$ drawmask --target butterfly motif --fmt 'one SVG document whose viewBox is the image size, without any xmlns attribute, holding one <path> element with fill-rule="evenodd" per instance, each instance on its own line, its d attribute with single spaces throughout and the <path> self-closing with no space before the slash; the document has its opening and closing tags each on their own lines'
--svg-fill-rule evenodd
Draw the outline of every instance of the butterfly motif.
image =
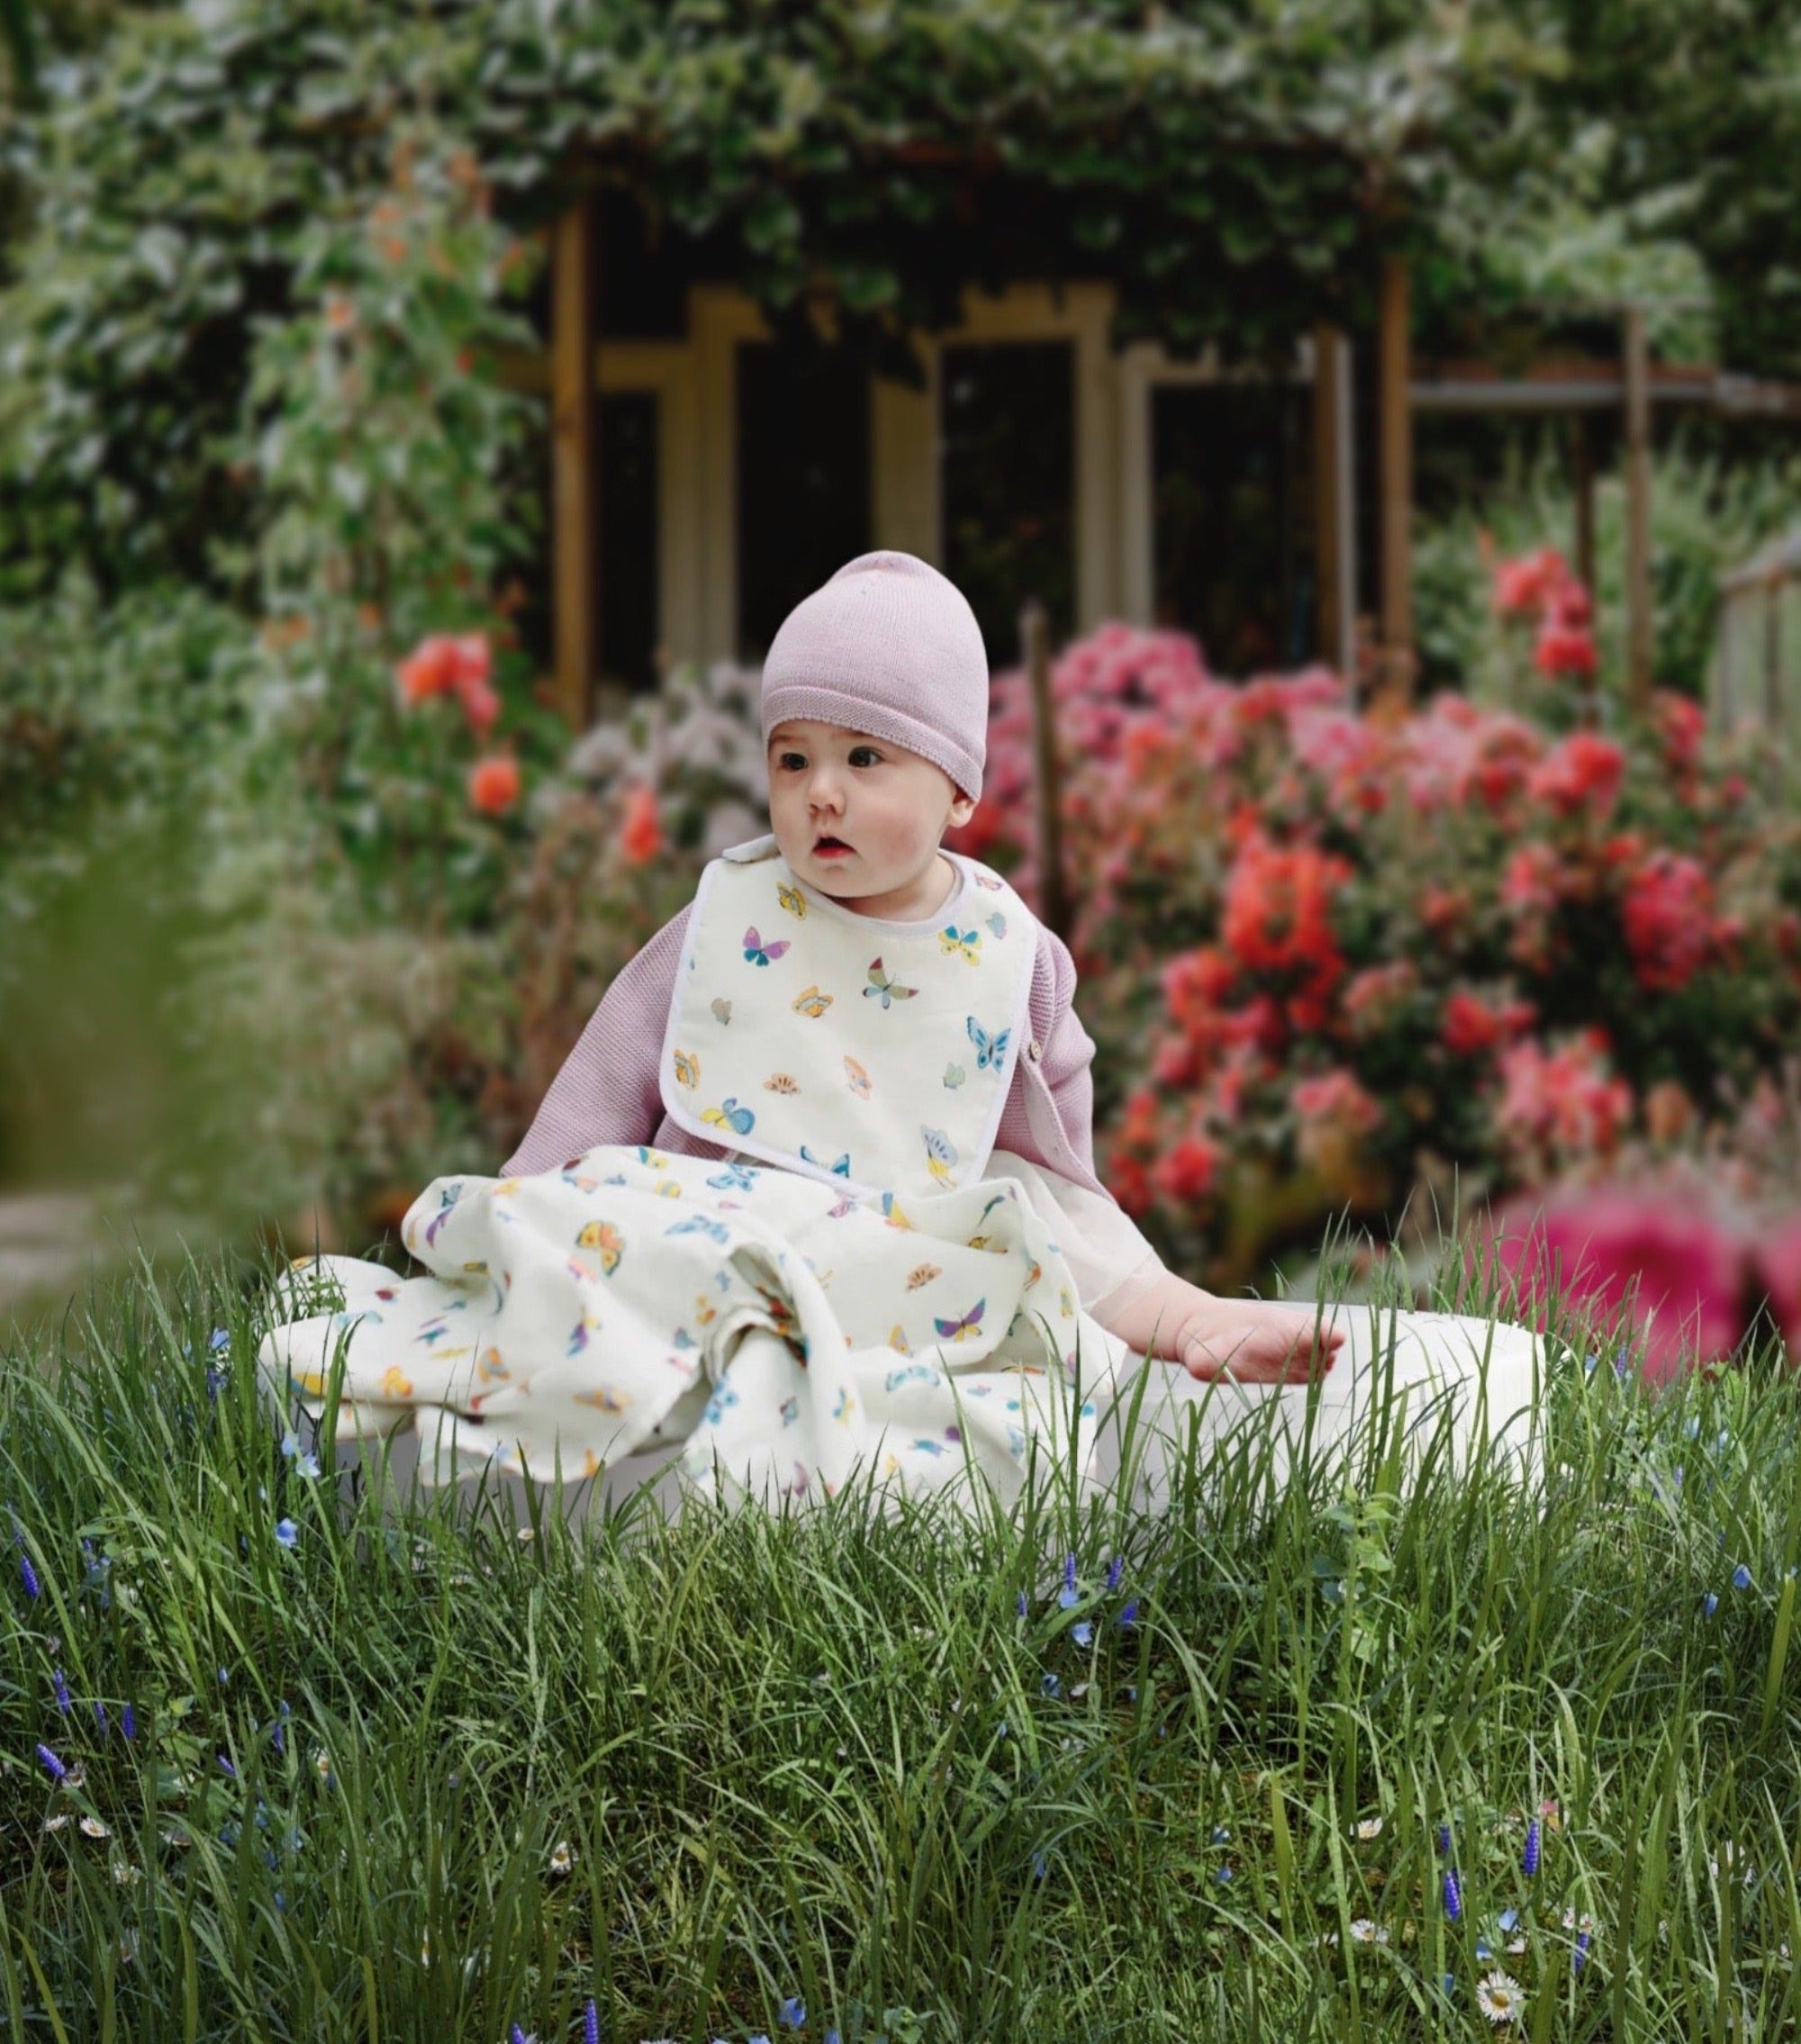
<svg viewBox="0 0 1801 2044">
<path fill-rule="evenodd" d="M 907 1275 L 906 1289 L 911 1290 L 922 1286 L 941 1274 L 941 1267 L 928 1262 L 919 1265 Z"/>
<path fill-rule="evenodd" d="M 968 1334 L 978 1334 L 985 1308 L 985 1297 L 977 1301 L 974 1307 L 959 1318 L 947 1319 L 935 1316 L 934 1324 L 937 1334 L 943 1338 L 960 1342 Z"/>
<path fill-rule="evenodd" d="M 710 1003 L 711 1011 L 716 1018 L 722 1026 L 729 1024 L 731 1017 L 731 1005 L 729 999 L 715 997 Z"/>
<path fill-rule="evenodd" d="M 665 1154 L 647 1145 L 638 1145 L 636 1153 L 639 1162 L 652 1169 L 666 1169 L 669 1160 Z"/>
<path fill-rule="evenodd" d="M 903 1327 L 897 1324 L 891 1330 L 889 1337 L 888 1345 L 900 1354 L 910 1356 L 913 1352 L 906 1338 Z"/>
<path fill-rule="evenodd" d="M 1063 1316 L 1072 1316 L 1076 1311 L 1075 1303 L 1067 1286 L 1060 1288 L 1059 1300 L 1061 1312 Z"/>
<path fill-rule="evenodd" d="M 791 1003 L 792 1009 L 811 1018 L 820 1018 L 832 1004 L 835 997 L 821 993 L 816 985 L 810 985 Z"/>
<path fill-rule="evenodd" d="M 445 1188 L 440 1193 L 440 1209 L 428 1225 L 425 1232 L 428 1245 L 434 1245 L 437 1235 L 461 1193 L 462 1186 L 460 1181 Z"/>
<path fill-rule="evenodd" d="M 396 1289 L 393 1288 L 378 1288 L 375 1295 L 385 1301 L 391 1301 L 397 1298 L 398 1294 Z"/>
<path fill-rule="evenodd" d="M 902 986 L 892 981 L 886 973 L 882 958 L 878 955 L 868 968 L 868 983 L 863 990 L 865 998 L 880 998 L 884 1011 L 888 1010 L 891 1000 L 913 998 L 919 991 L 918 988 Z"/>
<path fill-rule="evenodd" d="M 957 1162 L 958 1153 L 945 1133 L 921 1125 L 920 1131 L 928 1153 L 928 1168 L 936 1182 L 947 1187 L 953 1183 L 951 1168 Z"/>
<path fill-rule="evenodd" d="M 976 1049 L 978 1070 L 1000 1067 L 1010 1036 L 1010 1027 L 991 1036 L 971 1017 L 966 1017 L 966 1027 L 969 1036 Z"/>
<path fill-rule="evenodd" d="M 799 1402 L 797 1397 L 791 1397 L 782 1402 L 780 1408 L 782 1423 L 784 1426 L 792 1425 L 797 1423 L 799 1416 Z"/>
<path fill-rule="evenodd" d="M 978 885 L 991 891 L 1000 891 L 1004 884 L 1000 880 L 980 868 L 975 868 L 974 877 Z"/>
<path fill-rule="evenodd" d="M 799 1152 L 803 1160 L 819 1169 L 828 1171 L 834 1175 L 848 1178 L 850 1174 L 851 1160 L 849 1152 L 844 1153 L 835 1163 L 828 1165 L 820 1159 L 814 1156 L 803 1143 Z"/>
<path fill-rule="evenodd" d="M 800 1090 L 798 1082 L 790 1073 L 777 1072 L 771 1074 L 763 1083 L 764 1090 L 783 1095 L 796 1095 Z"/>
<path fill-rule="evenodd" d="M 742 940 L 745 961 L 765 968 L 771 962 L 783 956 L 791 946 L 788 940 L 771 941 L 765 944 L 755 925 L 748 927 Z"/>
<path fill-rule="evenodd" d="M 937 1384 L 943 1381 L 941 1372 L 932 1366 L 915 1362 L 900 1369 L 890 1370 L 885 1377 L 884 1389 L 891 1393 L 910 1382 L 919 1381 Z"/>
<path fill-rule="evenodd" d="M 856 1202 L 853 1198 L 846 1196 L 837 1200 L 828 1212 L 828 1217 L 833 1219 L 842 1218 L 855 1207 Z"/>
<path fill-rule="evenodd" d="M 593 1175 L 578 1171 L 566 1166 L 560 1175 L 564 1182 L 585 1194 L 596 1189 L 600 1180 Z"/>
<path fill-rule="evenodd" d="M 609 1277 L 616 1271 L 622 1257 L 624 1240 L 616 1225 L 606 1221 L 592 1221 L 584 1226 L 575 1239 L 575 1247 L 600 1251 L 602 1271 Z"/>
<path fill-rule="evenodd" d="M 697 1086 L 701 1074 L 700 1063 L 697 1057 L 677 1047 L 673 1054 L 674 1074 L 678 1082 L 685 1088 L 692 1089 Z"/>
<path fill-rule="evenodd" d="M 848 1083 L 855 1096 L 862 1099 L 869 1099 L 872 1092 L 872 1082 L 864 1066 L 855 1058 L 846 1054 L 844 1058 L 844 1064 Z"/>
<path fill-rule="evenodd" d="M 836 1420 L 847 1423 L 855 1402 L 846 1389 L 839 1388 L 831 1416 Z"/>
<path fill-rule="evenodd" d="M 1033 1260 L 1030 1264 L 1029 1271 L 1021 1289 L 1029 1289 L 1039 1282 L 1043 1274 L 1043 1267 L 1036 1260 Z"/>
<path fill-rule="evenodd" d="M 684 1189 L 681 1180 L 673 1178 L 657 1181 L 651 1189 L 655 1196 L 674 1198 L 682 1197 Z"/>
<path fill-rule="evenodd" d="M 679 1352 L 695 1348 L 699 1345 L 695 1338 L 683 1326 L 677 1326 L 672 1337 L 672 1346 Z"/>
<path fill-rule="evenodd" d="M 725 1225 L 701 1214 L 686 1217 L 665 1230 L 665 1236 L 688 1234 L 700 1233 L 722 1244 L 729 1241 L 729 1232 Z"/>
<path fill-rule="evenodd" d="M 807 912 L 805 899 L 797 890 L 783 883 L 777 883 L 777 897 L 780 907 L 803 920 Z"/>
<path fill-rule="evenodd" d="M 935 1439 L 920 1437 L 915 1439 L 911 1444 L 912 1452 L 926 1453 L 935 1457 L 940 1456 L 946 1452 L 943 1444 Z"/>
<path fill-rule="evenodd" d="M 399 1399 L 411 1397 L 413 1388 L 412 1383 L 397 1366 L 391 1365 L 384 1371 L 378 1388 L 385 1397 Z"/>
<path fill-rule="evenodd" d="M 573 1357 L 584 1352 L 588 1346 L 591 1334 L 596 1331 L 599 1324 L 590 1316 L 584 1315 L 572 1330 L 566 1352 L 568 1357 Z"/>
<path fill-rule="evenodd" d="M 702 1109 L 701 1117 L 705 1123 L 729 1127 L 740 1135 L 749 1132 L 754 1126 L 756 1117 L 752 1111 L 739 1107 L 735 1096 L 727 1098 L 721 1106 Z"/>
<path fill-rule="evenodd" d="M 998 911 L 987 918 L 987 927 L 997 940 L 1004 939 L 1008 929 L 1007 918 Z"/>
<path fill-rule="evenodd" d="M 979 964 L 981 938 L 979 932 L 973 930 L 960 932 L 954 924 L 940 931 L 939 937 L 941 951 L 947 955 L 961 955 L 973 964 Z"/>
<path fill-rule="evenodd" d="M 511 1380 L 511 1371 L 503 1364 L 500 1349 L 491 1346 L 484 1352 L 476 1365 L 476 1378 L 484 1384 Z"/>
<path fill-rule="evenodd" d="M 708 1178 L 705 1182 L 710 1188 L 721 1190 L 747 1190 L 755 1189 L 755 1174 L 735 1161 L 729 1162 L 721 1173 Z"/>
<path fill-rule="evenodd" d="M 944 1075 L 943 1083 L 946 1089 L 954 1090 L 965 1082 L 966 1075 L 964 1068 L 955 1063 L 947 1063 Z"/>
<path fill-rule="evenodd" d="M 704 1293 L 696 1293 L 696 1318 L 702 1326 L 707 1325 L 717 1317 L 718 1309 L 710 1301 Z"/>
<path fill-rule="evenodd" d="M 899 1207 L 892 1193 L 884 1191 L 882 1196 L 882 1206 L 884 1218 L 889 1225 L 910 1230 L 914 1225 Z"/>
<path fill-rule="evenodd" d="M 584 1404 L 608 1413 L 623 1413 L 633 1402 L 631 1397 L 611 1385 L 602 1385 L 592 1389 L 574 1394 L 574 1402 Z"/>
</svg>

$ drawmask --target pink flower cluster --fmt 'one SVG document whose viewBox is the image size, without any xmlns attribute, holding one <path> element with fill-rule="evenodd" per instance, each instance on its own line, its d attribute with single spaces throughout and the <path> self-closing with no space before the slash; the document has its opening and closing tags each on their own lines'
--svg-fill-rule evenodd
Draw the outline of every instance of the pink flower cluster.
<svg viewBox="0 0 1801 2044">
<path fill-rule="evenodd" d="M 426 636 L 394 671 L 401 703 L 409 709 L 438 698 L 455 699 L 460 706 L 468 728 L 478 742 L 486 740 L 501 711 L 501 700 L 492 684 L 492 653 L 486 633 L 434 634 Z M 520 769 L 510 753 L 495 752 L 478 758 L 468 770 L 466 787 L 470 805 L 480 814 L 498 817 L 516 807 L 521 790 Z"/>
<path fill-rule="evenodd" d="M 1444 694 L 1398 720 L 1362 717 L 1324 669 L 1231 685 L 1209 676 L 1191 640 L 1113 624 L 1072 647 L 1052 669 L 1063 780 L 1065 873 L 1077 899 L 1070 940 L 1083 977 L 1082 1012 L 1109 1068 L 1127 1073 L 1124 1102 L 1100 1131 L 1101 1166 L 1128 1211 L 1159 1214 L 1202 1249 L 1249 1184 L 1310 1170 L 1337 1202 L 1405 1192 L 1422 1144 L 1498 1189 L 1604 1168 L 1638 1128 L 1669 1134 L 1672 1066 L 1687 1074 L 1769 1058 L 1772 1013 L 1801 1017 L 1801 914 L 1785 909 L 1750 930 L 1719 906 L 1725 867 L 1776 842 L 1746 824 L 1743 783 L 1706 764 L 1696 707 L 1660 693 L 1649 728 L 1617 738 L 1582 729 L 1560 737 L 1534 719 Z M 1036 891 L 1030 719 L 1024 675 L 995 677 L 986 793 L 972 828 L 949 841 L 993 859 L 1031 899 Z M 1530 556 L 1503 592 L 1511 605 L 1568 598 L 1554 554 Z M 1656 1003 L 1700 981 L 1718 1001 L 1703 1037 L 1692 1006 L 1662 1026 Z"/>
<path fill-rule="evenodd" d="M 1589 592 L 1554 547 L 1543 547 L 1525 556 L 1499 563 L 1495 570 L 1492 599 L 1495 610 L 1503 617 L 1535 619 L 1538 629 L 1533 659 L 1539 671 L 1550 678 L 1567 674 L 1594 675 L 1598 658 L 1591 630 L 1592 607 Z"/>
</svg>

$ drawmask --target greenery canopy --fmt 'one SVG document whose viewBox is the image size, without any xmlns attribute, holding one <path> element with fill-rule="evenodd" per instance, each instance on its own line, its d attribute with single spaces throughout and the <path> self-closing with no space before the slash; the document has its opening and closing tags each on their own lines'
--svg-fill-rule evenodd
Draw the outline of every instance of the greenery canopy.
<svg viewBox="0 0 1801 2044">
<path fill-rule="evenodd" d="M 1491 311 L 1543 281 L 1527 252 L 1578 184 L 1616 184 L 1621 152 L 1588 147 L 1579 178 L 1557 139 L 1594 120 L 1604 72 L 1643 7 L 1586 10 L 1575 74 L 1559 9 L 1483 0 L 1261 0 L 1256 5 L 1101 0 L 192 0 L 179 11 L 121 14 L 96 55 L 43 65 L 44 106 L 9 117 L 5 156 L 26 196 L 31 229 L 0 249 L 0 470 L 8 501 L 0 547 L 18 588 L 35 562 L 85 558 L 109 588 L 161 572 L 206 573 L 208 534 L 241 528 L 251 509 L 245 368 L 257 324 L 287 313 L 299 238 L 323 217 L 366 213 L 392 175 L 396 143 L 423 134 L 471 151 L 511 224 L 529 231 L 593 180 L 629 186 L 652 222 L 737 277 L 780 329 L 803 322 L 810 297 L 830 305 L 840 340 L 890 375 L 912 373 L 909 331 L 949 324 L 965 283 L 1105 274 L 1119 287 L 1116 341 L 1154 334 L 1180 354 L 1215 341 L 1227 356 L 1275 355 L 1317 319 L 1366 320 L 1384 250 L 1413 258 L 1421 323 L 1442 329 L 1478 301 Z M 1668 263 L 1667 220 L 1615 234 L 1615 251 L 1649 241 Z"/>
</svg>

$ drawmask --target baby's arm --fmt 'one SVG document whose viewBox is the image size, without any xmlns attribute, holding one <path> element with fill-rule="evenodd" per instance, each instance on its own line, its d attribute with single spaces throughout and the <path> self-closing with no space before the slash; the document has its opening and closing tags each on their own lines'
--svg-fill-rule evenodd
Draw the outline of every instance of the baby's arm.
<svg viewBox="0 0 1801 2044">
<path fill-rule="evenodd" d="M 684 907 L 618 973 L 548 1090 L 520 1147 L 502 1168 L 502 1177 L 525 1176 L 551 1168 L 598 1144 L 638 1144 L 652 1142 L 663 1116 L 657 1065 L 689 910 Z"/>
<path fill-rule="evenodd" d="M 1094 1317 L 1134 1354 L 1180 1362 L 1197 1379 L 1207 1379 L 1226 1373 L 1244 1382 L 1304 1382 L 1316 1366 L 1328 1370 L 1344 1338 L 1341 1328 L 1317 1325 L 1312 1308 L 1218 1298 L 1162 1269 L 1141 1282 L 1123 1286 L 1092 1308 Z"/>
</svg>

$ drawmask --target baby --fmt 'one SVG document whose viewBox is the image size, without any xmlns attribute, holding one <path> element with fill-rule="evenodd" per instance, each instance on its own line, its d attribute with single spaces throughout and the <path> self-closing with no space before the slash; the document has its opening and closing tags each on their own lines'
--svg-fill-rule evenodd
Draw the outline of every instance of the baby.
<svg viewBox="0 0 1801 2044">
<path fill-rule="evenodd" d="M 804 919 L 808 893 L 868 924 L 857 958 L 873 947 L 910 959 L 905 970 L 875 958 L 864 993 L 890 1006 L 917 999 L 916 1063 L 965 1025 L 959 965 L 991 929 L 989 953 L 1013 946 L 1018 1027 L 991 1032 L 965 1018 L 975 1065 L 1005 1065 L 997 1113 L 984 1115 L 951 1061 L 929 1113 L 961 1135 L 961 1149 L 921 1124 L 923 1095 L 900 1103 L 893 1134 L 935 1135 L 972 1177 L 1018 1176 L 1059 1235 L 1091 1316 L 1135 1352 L 1180 1362 L 1195 1377 L 1293 1383 L 1333 1364 L 1344 1334 L 1295 1308 L 1217 1298 L 1168 1271 L 1093 1174 L 1090 1065 L 1095 1050 L 1072 1010 L 1076 975 L 1067 947 L 1006 890 L 1008 912 L 984 917 L 1002 883 L 940 849 L 946 829 L 968 821 L 981 795 L 989 689 L 985 647 L 969 604 L 939 572 L 906 553 L 880 551 L 853 559 L 785 620 L 765 661 L 761 707 L 769 775 L 771 837 L 728 854 L 719 880 L 655 936 L 613 982 L 502 1175 L 509 1180 L 551 1169 L 596 1144 L 654 1144 L 658 1151 L 773 1162 L 826 1179 L 849 1179 L 853 1136 L 867 1137 L 872 1081 L 855 1056 L 844 1056 L 851 1088 L 812 1107 L 805 1142 L 779 1136 L 766 1102 L 754 1113 L 732 1098 L 702 1110 L 687 1099 L 702 1035 L 748 1075 L 753 1054 L 801 1073 L 843 1044 L 810 1026 L 828 999 L 810 987 L 792 1001 L 773 973 L 738 973 L 746 991 L 702 1014 L 692 988 L 711 918 L 714 954 L 738 943 L 729 887 L 733 862 L 779 855 L 800 888 L 782 890 L 783 907 Z M 743 934 L 744 959 L 760 967 L 780 958 L 789 942 L 752 926 Z M 802 1081 L 779 1070 L 762 1085 L 800 1093 Z M 868 1160 L 856 1175 L 868 1186 L 894 1183 Z M 920 966 L 919 933 L 941 938 Z"/>
</svg>

